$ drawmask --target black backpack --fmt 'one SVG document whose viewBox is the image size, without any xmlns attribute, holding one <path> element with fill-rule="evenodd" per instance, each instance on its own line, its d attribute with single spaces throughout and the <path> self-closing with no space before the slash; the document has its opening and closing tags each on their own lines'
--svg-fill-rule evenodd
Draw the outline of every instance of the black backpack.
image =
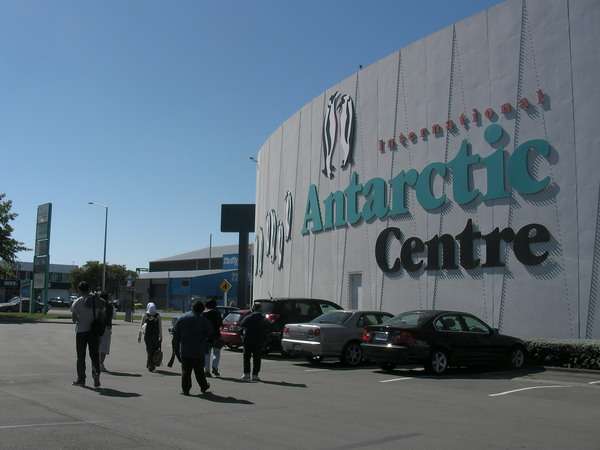
<svg viewBox="0 0 600 450">
<path fill-rule="evenodd" d="M 106 319 L 106 309 L 104 305 L 104 300 L 97 295 L 93 295 L 93 320 L 91 324 L 90 332 L 94 335 L 100 337 L 104 334 L 106 327 L 107 322 Z M 98 302 L 98 308 L 96 307 Z"/>
</svg>

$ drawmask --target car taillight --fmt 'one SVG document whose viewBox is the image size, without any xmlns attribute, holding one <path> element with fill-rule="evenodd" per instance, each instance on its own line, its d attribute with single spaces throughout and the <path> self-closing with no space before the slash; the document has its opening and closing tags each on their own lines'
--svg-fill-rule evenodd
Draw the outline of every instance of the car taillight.
<svg viewBox="0 0 600 450">
<path fill-rule="evenodd" d="M 395 345 L 413 345 L 416 341 L 412 333 L 405 331 L 403 331 L 393 337 L 392 342 Z"/>
<path fill-rule="evenodd" d="M 269 322 L 274 323 L 280 318 L 280 316 L 279 314 L 269 313 L 264 315 L 266 316 L 265 317 Z"/>
<path fill-rule="evenodd" d="M 370 342 L 371 338 L 371 334 L 369 330 L 368 329 L 364 329 L 361 338 L 362 342 L 366 343 Z"/>
<path fill-rule="evenodd" d="M 316 337 L 320 336 L 320 328 L 311 328 L 308 332 L 309 336 L 313 336 Z"/>
<path fill-rule="evenodd" d="M 283 331 L 283 335 L 286 336 L 290 335 L 289 334 L 289 329 L 286 325 L 286 327 L 284 327 Z"/>
</svg>

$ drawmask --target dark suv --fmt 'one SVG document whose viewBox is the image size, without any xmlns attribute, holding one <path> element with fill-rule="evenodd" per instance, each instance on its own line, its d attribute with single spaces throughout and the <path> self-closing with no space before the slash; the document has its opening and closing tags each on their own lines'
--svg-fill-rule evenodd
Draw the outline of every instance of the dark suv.
<svg viewBox="0 0 600 450">
<path fill-rule="evenodd" d="M 299 298 L 272 298 L 270 299 L 259 299 L 254 301 L 255 304 L 260 304 L 260 311 L 271 324 L 270 337 L 266 345 L 265 352 L 276 351 L 281 351 L 281 344 L 282 332 L 285 325 L 289 323 L 303 323 L 308 322 L 325 313 L 335 310 L 343 309 L 335 303 L 327 300 Z"/>
</svg>

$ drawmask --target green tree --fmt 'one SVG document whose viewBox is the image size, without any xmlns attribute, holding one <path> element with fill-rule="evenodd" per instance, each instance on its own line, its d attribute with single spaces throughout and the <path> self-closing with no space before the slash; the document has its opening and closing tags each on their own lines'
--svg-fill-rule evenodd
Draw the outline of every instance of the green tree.
<svg viewBox="0 0 600 450">
<path fill-rule="evenodd" d="M 106 291 L 111 294 L 114 298 L 119 298 L 125 291 L 128 277 L 132 277 L 135 281 L 137 277 L 137 273 L 128 269 L 123 265 L 111 264 L 107 264 L 106 269 Z M 100 288 L 102 284 L 102 278 L 103 264 L 98 261 L 88 261 L 82 266 L 71 272 L 71 281 L 73 289 L 77 289 L 78 284 L 82 281 L 86 281 L 92 289 Z"/>
<path fill-rule="evenodd" d="M 23 243 L 12 238 L 12 234 L 14 230 L 10 223 L 17 217 L 17 213 L 11 212 L 12 205 L 12 201 L 8 200 L 5 193 L 0 193 L 0 275 L 4 275 L 12 272 L 12 267 L 14 266 L 16 255 L 19 252 L 28 250 Z"/>
</svg>

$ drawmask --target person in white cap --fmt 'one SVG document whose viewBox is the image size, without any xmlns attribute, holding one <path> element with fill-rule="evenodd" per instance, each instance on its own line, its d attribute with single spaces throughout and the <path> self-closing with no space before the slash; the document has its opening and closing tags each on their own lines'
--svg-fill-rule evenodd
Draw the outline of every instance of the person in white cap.
<svg viewBox="0 0 600 450">
<path fill-rule="evenodd" d="M 154 371 L 156 366 L 155 365 L 154 354 L 160 350 L 162 341 L 162 333 L 161 318 L 154 303 L 151 302 L 147 304 L 146 313 L 141 323 L 138 335 L 138 342 L 141 342 L 141 338 L 143 334 L 147 353 L 147 367 L 150 372 Z"/>
</svg>

